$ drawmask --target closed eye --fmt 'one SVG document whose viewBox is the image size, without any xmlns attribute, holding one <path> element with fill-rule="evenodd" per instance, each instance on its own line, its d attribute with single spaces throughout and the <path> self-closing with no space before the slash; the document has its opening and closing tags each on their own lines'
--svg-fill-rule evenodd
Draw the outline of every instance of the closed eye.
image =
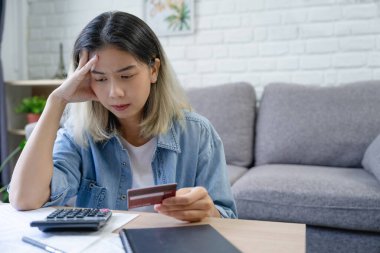
<svg viewBox="0 0 380 253">
<path fill-rule="evenodd" d="M 133 77 L 135 75 L 122 75 L 121 78 L 124 79 L 129 79 Z"/>
<path fill-rule="evenodd" d="M 108 79 L 104 78 L 95 78 L 95 81 L 100 82 L 106 81 Z"/>
</svg>

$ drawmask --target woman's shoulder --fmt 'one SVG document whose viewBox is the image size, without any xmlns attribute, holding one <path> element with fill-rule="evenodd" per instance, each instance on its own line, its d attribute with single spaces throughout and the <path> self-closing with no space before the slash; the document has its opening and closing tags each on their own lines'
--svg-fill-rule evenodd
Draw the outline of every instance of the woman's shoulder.
<svg viewBox="0 0 380 253">
<path fill-rule="evenodd" d="M 100 145 L 104 145 L 107 141 L 95 141 L 93 137 L 87 132 L 83 133 L 83 139 L 79 140 L 76 136 L 75 131 L 72 126 L 68 125 L 64 125 L 63 127 L 58 130 L 57 135 L 56 144 L 57 142 L 66 143 L 70 143 L 70 144 L 75 146 L 78 148 L 85 148 L 90 149 L 96 146 Z"/>
<path fill-rule="evenodd" d="M 71 141 L 73 141 L 74 140 L 73 129 L 70 127 L 66 125 L 64 125 L 64 126 L 58 129 L 57 134 L 57 139 L 67 139 Z"/>
<path fill-rule="evenodd" d="M 175 140 L 168 143 L 175 143 L 175 145 L 183 146 L 184 145 L 193 145 L 195 151 L 197 148 L 205 148 L 210 151 L 212 147 L 217 143 L 221 143 L 220 137 L 217 132 L 213 126 L 207 118 L 193 111 L 185 111 L 183 115 L 183 119 L 175 123 L 171 129 L 165 136 L 164 140 Z"/>
<path fill-rule="evenodd" d="M 184 111 L 184 118 L 185 124 L 186 126 L 191 125 L 199 125 L 199 126 L 208 128 L 212 127 L 211 123 L 210 122 L 205 116 L 201 115 L 196 112 L 192 111 L 186 111 L 188 110 Z"/>
<path fill-rule="evenodd" d="M 122 145 L 119 139 L 115 136 L 113 136 L 109 139 L 101 141 L 95 141 L 93 137 L 89 133 L 85 133 L 83 140 L 77 140 L 74 133 L 73 133 L 71 128 L 64 127 L 58 130 L 56 141 L 54 146 L 55 150 L 75 150 L 80 153 L 84 156 L 93 154 L 97 154 L 99 156 L 105 156 L 103 157 L 109 156 L 115 152 L 115 150 L 122 150 Z"/>
<path fill-rule="evenodd" d="M 179 121 L 178 121 L 174 124 L 176 131 L 178 130 L 181 134 L 190 135 L 198 134 L 203 135 L 205 134 L 209 136 L 217 135 L 217 134 L 213 126 L 209 120 L 204 116 L 197 113 L 197 112 L 186 110 L 183 114 L 183 119 Z"/>
</svg>

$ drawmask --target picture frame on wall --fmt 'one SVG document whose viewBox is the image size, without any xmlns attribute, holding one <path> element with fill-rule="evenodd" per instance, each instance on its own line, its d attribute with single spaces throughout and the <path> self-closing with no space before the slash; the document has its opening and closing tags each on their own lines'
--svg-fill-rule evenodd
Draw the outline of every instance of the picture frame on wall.
<svg viewBox="0 0 380 253">
<path fill-rule="evenodd" d="M 166 36 L 177 35 L 190 34 L 194 33 L 194 0 L 146 0 L 144 8 L 144 16 L 145 20 L 149 26 L 153 29 L 157 36 Z"/>
</svg>

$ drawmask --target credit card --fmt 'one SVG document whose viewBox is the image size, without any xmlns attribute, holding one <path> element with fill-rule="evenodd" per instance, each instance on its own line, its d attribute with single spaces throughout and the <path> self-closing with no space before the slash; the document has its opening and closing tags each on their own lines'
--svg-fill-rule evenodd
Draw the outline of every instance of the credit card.
<svg viewBox="0 0 380 253">
<path fill-rule="evenodd" d="M 149 187 L 144 188 L 130 189 L 127 191 L 128 199 L 128 209 L 134 208 L 162 203 L 164 199 L 175 196 L 177 184 L 173 183 L 169 184 L 160 185 Z"/>
</svg>

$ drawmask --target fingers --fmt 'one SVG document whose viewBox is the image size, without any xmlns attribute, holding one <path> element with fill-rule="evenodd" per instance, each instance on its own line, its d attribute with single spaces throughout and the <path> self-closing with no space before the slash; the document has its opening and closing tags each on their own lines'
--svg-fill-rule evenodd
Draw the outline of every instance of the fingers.
<svg viewBox="0 0 380 253">
<path fill-rule="evenodd" d="M 79 65 L 78 64 L 78 69 L 81 74 L 84 74 L 90 71 L 93 66 L 94 66 L 98 59 L 98 56 L 95 54 L 84 66 L 79 69 Z"/>
<path fill-rule="evenodd" d="M 191 222 L 195 222 L 200 221 L 204 218 L 208 216 L 207 215 L 204 211 L 200 210 L 183 210 L 179 211 L 174 211 L 160 212 L 165 215 L 170 216 L 179 220 Z"/>
<path fill-rule="evenodd" d="M 174 205 L 189 205 L 196 201 L 205 197 L 209 195 L 206 189 L 202 187 L 193 187 L 191 188 L 182 188 L 177 191 L 175 197 L 168 198 L 164 200 L 162 204 L 167 206 Z"/>
<path fill-rule="evenodd" d="M 94 67 L 98 59 L 98 57 L 96 54 L 81 67 L 78 64 L 78 67 L 72 76 L 74 81 L 75 79 L 76 81 L 77 82 L 81 82 L 86 79 L 84 78 L 89 78 L 89 74 L 90 70 Z M 84 64 L 82 59 L 84 59 L 87 57 L 82 57 L 81 60 L 82 62 L 79 64 Z M 85 54 L 87 53 L 82 53 Z"/>
<path fill-rule="evenodd" d="M 158 204 L 154 206 L 155 210 L 160 213 L 166 215 L 176 218 L 180 220 L 189 221 L 199 221 L 206 217 L 210 217 L 212 216 L 219 217 L 219 212 L 217 211 L 212 199 L 208 194 L 206 189 L 202 187 L 196 187 L 192 188 L 183 188 L 177 191 L 175 197 L 168 198 L 163 201 L 162 204 Z"/>
<path fill-rule="evenodd" d="M 77 70 L 84 70 L 89 71 L 94 64 L 97 60 L 97 54 L 95 54 L 90 60 L 89 57 L 89 52 L 85 49 L 80 52 L 79 61 L 78 65 Z"/>
<path fill-rule="evenodd" d="M 90 85 L 91 77 L 89 72 L 95 65 L 99 57 L 95 54 L 91 59 L 88 59 L 89 55 L 87 50 L 83 50 L 80 55 L 80 60 L 77 68 L 73 74 L 68 77 L 62 85 L 58 88 L 56 92 L 57 96 L 61 97 L 68 102 L 79 102 L 91 100 L 98 100 L 95 94 Z"/>
<path fill-rule="evenodd" d="M 155 206 L 156 210 L 162 212 L 171 211 L 190 210 L 208 210 L 212 209 L 214 205 L 210 197 L 207 196 L 194 202 L 188 205 L 170 205 L 160 204 Z"/>
<path fill-rule="evenodd" d="M 79 59 L 78 69 L 81 69 L 88 61 L 89 54 L 87 50 L 83 50 L 80 52 Z"/>
</svg>

